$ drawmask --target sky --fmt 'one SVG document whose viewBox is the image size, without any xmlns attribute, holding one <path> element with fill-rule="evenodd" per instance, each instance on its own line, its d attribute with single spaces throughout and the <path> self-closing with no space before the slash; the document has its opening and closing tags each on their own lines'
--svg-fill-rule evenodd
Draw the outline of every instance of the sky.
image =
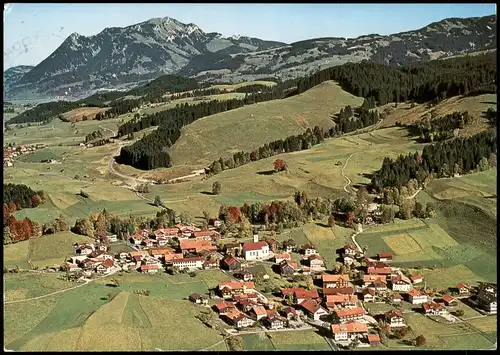
<svg viewBox="0 0 500 355">
<path fill-rule="evenodd" d="M 220 32 L 223 36 L 242 35 L 290 43 L 301 40 L 322 37 L 345 37 L 350 38 L 373 33 L 384 35 L 421 28 L 433 22 L 452 17 L 475 17 L 496 14 L 496 4 L 482 4 L 475 4 L 11 4 L 4 6 L 4 70 L 14 65 L 37 65 L 54 51 L 71 34 L 75 32 L 88 37 L 97 34 L 107 27 L 123 27 L 159 17 L 170 17 L 184 23 L 195 23 L 205 32 Z"/>
</svg>

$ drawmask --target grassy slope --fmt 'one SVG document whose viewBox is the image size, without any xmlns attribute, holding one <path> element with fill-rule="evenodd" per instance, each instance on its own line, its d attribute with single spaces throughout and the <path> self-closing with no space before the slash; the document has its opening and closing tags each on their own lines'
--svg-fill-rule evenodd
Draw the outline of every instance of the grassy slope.
<svg viewBox="0 0 500 355">
<path fill-rule="evenodd" d="M 300 95 L 283 100 L 264 102 L 211 116 L 197 121 L 183 128 L 181 137 L 170 150 L 174 165 L 183 164 L 206 164 L 221 156 L 226 157 L 238 151 L 249 151 L 255 149 L 267 142 L 285 138 L 291 135 L 302 133 L 305 128 L 318 125 L 328 129 L 331 125 L 331 115 L 335 113 L 348 104 L 356 106 L 362 103 L 362 99 L 349 94 L 332 82 L 326 82 Z"/>
</svg>

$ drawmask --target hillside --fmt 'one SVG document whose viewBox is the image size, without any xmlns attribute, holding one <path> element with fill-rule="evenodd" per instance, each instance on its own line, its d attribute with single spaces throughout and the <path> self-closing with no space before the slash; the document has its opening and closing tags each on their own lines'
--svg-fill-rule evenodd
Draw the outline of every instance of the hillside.
<svg viewBox="0 0 500 355">
<path fill-rule="evenodd" d="M 301 133 L 307 128 L 318 125 L 324 128 L 330 128 L 332 124 L 331 116 L 347 105 L 358 106 L 362 103 L 363 99 L 343 91 L 335 82 L 327 81 L 300 95 L 281 100 L 268 101 L 199 119 L 181 130 L 181 137 L 169 150 L 174 165 L 188 164 L 193 165 L 199 164 L 204 165 L 222 156 L 227 156 L 239 151 L 251 151 L 265 143 Z"/>
<path fill-rule="evenodd" d="M 284 80 L 304 76 L 312 71 L 345 63 L 367 60 L 375 63 L 397 66 L 496 48 L 496 15 L 477 18 L 452 18 L 433 23 L 420 29 L 384 36 L 373 34 L 352 38 L 319 38 L 288 44 L 245 37 L 223 37 L 217 33 L 205 33 L 195 24 L 184 24 L 170 18 L 155 19 L 123 28 L 107 28 L 95 36 L 85 37 L 75 33 L 68 37 L 55 52 L 21 78 L 7 93 L 7 98 L 21 98 L 32 92 L 39 96 L 49 96 L 64 95 L 68 92 L 81 94 L 102 88 L 116 88 L 153 79 L 164 74 L 175 74 L 192 77 L 202 81 L 222 81 L 229 82 L 250 81 L 274 75 Z"/>
</svg>

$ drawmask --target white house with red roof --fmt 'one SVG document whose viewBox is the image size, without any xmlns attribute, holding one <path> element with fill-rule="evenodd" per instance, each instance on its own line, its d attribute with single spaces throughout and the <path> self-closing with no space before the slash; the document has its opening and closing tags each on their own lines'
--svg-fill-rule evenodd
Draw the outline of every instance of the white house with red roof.
<svg viewBox="0 0 500 355">
<path fill-rule="evenodd" d="M 265 241 L 258 241 L 258 236 L 254 236 L 254 242 L 248 242 L 243 244 L 243 255 L 246 260 L 256 260 L 267 259 L 271 256 L 269 246 Z"/>
</svg>

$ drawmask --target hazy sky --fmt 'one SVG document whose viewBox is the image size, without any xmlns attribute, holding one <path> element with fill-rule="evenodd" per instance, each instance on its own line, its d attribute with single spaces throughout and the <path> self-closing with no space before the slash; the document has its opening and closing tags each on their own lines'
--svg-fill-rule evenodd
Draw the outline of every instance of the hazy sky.
<svg viewBox="0 0 500 355">
<path fill-rule="evenodd" d="M 451 17 L 473 17 L 490 15 L 496 13 L 496 4 L 476 4 L 19 4 L 9 5 L 4 12 L 4 55 L 5 69 L 15 65 L 36 65 L 48 56 L 73 32 L 88 36 L 99 33 L 106 27 L 122 27 L 141 22 L 156 17 L 172 17 L 184 23 L 194 23 L 206 32 L 218 32 L 225 36 L 230 36 L 236 34 L 289 43 L 300 40 L 321 37 L 355 37 L 366 34 L 390 34 L 420 28 L 432 22 Z"/>
</svg>

